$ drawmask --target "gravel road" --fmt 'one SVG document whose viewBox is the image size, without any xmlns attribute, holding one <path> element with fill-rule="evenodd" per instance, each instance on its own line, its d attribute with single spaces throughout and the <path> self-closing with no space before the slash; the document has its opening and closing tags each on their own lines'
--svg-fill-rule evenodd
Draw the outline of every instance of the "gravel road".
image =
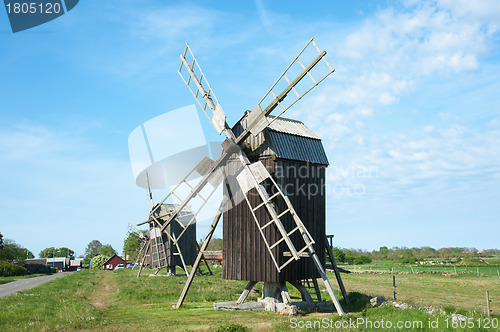
<svg viewBox="0 0 500 332">
<path fill-rule="evenodd" d="M 44 283 L 66 275 L 74 272 L 63 272 L 61 273 L 57 273 L 52 275 L 42 276 L 32 278 L 22 279 L 4 284 L 0 285 L 0 298 L 17 292 L 23 290 L 31 288 Z"/>
</svg>

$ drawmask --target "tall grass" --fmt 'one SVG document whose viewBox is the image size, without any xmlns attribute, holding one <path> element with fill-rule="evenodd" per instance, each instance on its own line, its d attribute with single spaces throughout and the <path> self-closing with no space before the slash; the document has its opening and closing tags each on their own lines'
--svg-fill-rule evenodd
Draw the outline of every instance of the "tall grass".
<svg viewBox="0 0 500 332">
<path fill-rule="evenodd" d="M 288 331 L 292 330 L 307 331 L 415 331 L 498 331 L 498 328 L 492 328 L 491 323 L 488 318 L 479 315 L 473 312 L 467 312 L 469 321 L 460 323 L 453 321 L 452 317 L 447 313 L 430 315 L 423 311 L 416 309 L 399 309 L 386 305 L 381 307 L 364 309 L 358 314 L 348 314 L 344 316 L 324 316 L 310 315 L 310 317 L 292 317 L 275 327 L 275 331 Z M 490 327 L 484 327 L 484 323 L 489 323 Z"/>
<path fill-rule="evenodd" d="M 344 282 L 350 294 L 351 306 L 346 306 L 344 299 L 337 293 L 347 315 L 342 317 L 332 313 L 305 313 L 294 318 L 263 311 L 213 311 L 213 302 L 236 301 L 245 285 L 246 281 L 230 281 L 221 279 L 221 269 L 216 268 L 213 276 L 196 276 L 183 306 L 175 311 L 171 306 L 176 304 L 187 277 L 150 277 L 147 269 L 140 278 L 136 278 L 137 270 L 123 269 L 115 271 L 85 271 L 74 273 L 26 291 L 0 299 L 0 331 L 10 331 L 29 330 L 34 331 L 73 330 L 153 330 L 164 331 L 197 330 L 212 331 L 220 326 L 242 326 L 251 328 L 256 331 L 289 331 L 293 320 L 302 322 L 331 321 L 335 331 L 335 323 L 344 324 L 350 320 L 389 321 L 394 325 L 399 321 L 421 321 L 424 327 L 412 326 L 407 331 L 429 330 L 426 325 L 432 319 L 438 319 L 441 328 L 457 309 L 447 308 L 447 315 L 435 317 L 416 309 L 402 310 L 387 306 L 372 309 L 368 301 L 372 295 L 384 295 L 383 290 L 387 288 L 391 291 L 390 282 L 385 280 L 387 275 L 347 274 Z M 404 292 L 419 293 L 422 298 L 431 293 L 447 299 L 454 299 L 445 289 L 454 285 L 448 277 L 424 275 L 405 275 L 398 279 L 398 290 L 402 296 Z M 454 291 L 461 297 L 480 286 L 473 283 L 455 286 Z M 289 285 L 293 302 L 300 299 L 299 292 Z M 468 309 L 460 312 L 473 317 L 483 317 Z M 368 290 L 352 292 L 355 280 L 360 290 L 364 284 Z M 257 301 L 259 293 L 251 293 L 247 301 Z M 377 330 L 360 324 L 355 330 Z M 328 298 L 327 292 L 322 291 L 323 298 Z M 334 282 L 335 278 L 332 274 L 329 279 Z M 256 288 L 261 290 L 260 283 Z M 496 299 L 497 293 L 492 292 Z M 315 330 L 325 330 L 321 327 Z"/>
<path fill-rule="evenodd" d="M 46 283 L 28 290 L 22 291 L 10 296 L 0 299 L 0 331 L 13 331 L 26 330 L 37 331 L 60 330 L 88 328 L 97 325 L 102 314 L 99 310 L 88 302 L 93 293 L 96 285 L 102 277 L 99 273 L 93 273 L 89 271 L 82 271 Z"/>
</svg>

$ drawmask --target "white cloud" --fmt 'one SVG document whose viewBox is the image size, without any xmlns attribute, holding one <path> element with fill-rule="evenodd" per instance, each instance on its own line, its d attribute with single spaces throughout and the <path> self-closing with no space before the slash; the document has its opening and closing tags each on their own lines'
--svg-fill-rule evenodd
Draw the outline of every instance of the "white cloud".
<svg viewBox="0 0 500 332">
<path fill-rule="evenodd" d="M 254 0 L 259 16 L 261 22 L 266 28 L 267 29 L 271 28 L 272 22 L 263 4 L 262 0 Z"/>
<path fill-rule="evenodd" d="M 347 163 L 346 159 L 350 158 L 361 165 L 377 167 L 380 171 L 377 178 L 362 181 L 366 184 L 373 186 L 374 192 L 382 185 L 387 189 L 386 184 L 394 183 L 390 190 L 393 195 L 408 190 L 400 185 L 407 184 L 419 185 L 415 188 L 424 192 L 439 184 L 452 187 L 457 183 L 473 181 L 484 181 L 488 182 L 494 180 L 494 174 L 500 173 L 500 148 L 497 143 L 500 138 L 500 132 L 498 128 L 485 131 L 477 131 L 459 125 L 435 130 L 431 125 L 421 129 L 417 128 L 406 135 L 402 135 L 394 133 L 388 135 L 383 143 L 382 150 L 386 149 L 387 154 L 371 153 L 380 149 L 379 143 L 369 137 L 366 148 L 358 146 L 357 151 L 343 157 L 343 162 Z"/>
<path fill-rule="evenodd" d="M 445 8 L 453 12 L 457 16 L 468 21 L 477 22 L 477 21 L 482 22 L 487 28 L 488 33 L 496 33 L 500 27 L 499 25 L 500 13 L 500 3 L 495 0 L 472 1 L 462 0 L 438 0 L 437 2 L 440 7 Z"/>
<path fill-rule="evenodd" d="M 290 114 L 301 119 L 322 137 L 328 154 L 336 163 L 338 167 L 347 167 L 353 162 L 364 167 L 375 167 L 380 171 L 376 177 L 365 179 L 348 179 L 343 182 L 346 186 L 361 183 L 368 186 L 366 193 L 385 193 L 389 195 L 399 195 L 410 189 L 416 191 L 434 190 L 439 186 L 452 187 L 454 181 L 481 181 L 485 178 L 493 179 L 494 170 L 500 170 L 500 149 L 496 148 L 500 133 L 494 121 L 490 122 L 489 130 L 472 126 L 455 113 L 453 100 L 446 105 L 446 110 L 436 109 L 419 109 L 417 105 L 400 105 L 400 100 L 426 89 L 426 84 L 439 80 L 447 80 L 451 83 L 446 86 L 453 88 L 453 80 L 466 75 L 477 75 L 481 68 L 481 57 L 488 55 L 494 41 L 493 31 L 497 31 L 495 17 L 499 17 L 494 3 L 464 2 L 431 1 L 421 2 L 408 2 L 402 7 L 383 9 L 357 26 L 342 40 L 336 42 L 329 54 L 335 57 L 335 62 L 341 64 L 331 78 L 304 103 L 297 106 Z M 372 125 L 386 122 L 381 128 L 388 129 L 382 133 L 372 133 Z M 404 124 L 405 113 L 407 118 L 419 120 L 414 124 Z M 490 8 L 494 14 L 488 19 L 484 18 Z M 396 113 L 402 113 L 396 120 Z"/>
<path fill-rule="evenodd" d="M 488 34 L 485 30 L 486 24 L 477 16 L 464 14 L 460 17 L 454 16 L 455 12 L 452 7 L 440 8 L 438 4 L 431 2 L 419 2 L 419 5 L 411 6 L 398 10 L 391 8 L 380 11 L 375 17 L 365 21 L 359 29 L 349 34 L 337 50 L 343 60 L 359 63 L 362 71 L 395 73 L 403 78 L 409 76 L 417 77 L 431 74 L 435 72 L 454 73 L 470 70 L 476 70 L 480 67 L 477 57 L 485 53 L 489 47 Z"/>
<path fill-rule="evenodd" d="M 0 131 L 0 159 L 4 163 L 10 162 L 25 161 L 41 162 L 46 157 L 53 154 L 70 150 L 73 145 L 78 142 L 74 138 L 69 140 L 62 138 L 60 134 L 52 132 L 45 127 L 30 125 L 21 125 L 16 129 Z"/>
</svg>

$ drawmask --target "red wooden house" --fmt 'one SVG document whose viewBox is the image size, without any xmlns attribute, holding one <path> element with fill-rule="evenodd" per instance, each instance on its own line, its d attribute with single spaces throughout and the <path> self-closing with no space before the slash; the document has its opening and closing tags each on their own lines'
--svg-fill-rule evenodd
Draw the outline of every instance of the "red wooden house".
<svg viewBox="0 0 500 332">
<path fill-rule="evenodd" d="M 114 270 L 118 264 L 123 264 L 124 268 L 125 266 L 126 268 L 127 262 L 120 257 L 115 254 L 116 255 L 111 256 L 104 264 L 103 266 L 104 270 Z"/>
</svg>

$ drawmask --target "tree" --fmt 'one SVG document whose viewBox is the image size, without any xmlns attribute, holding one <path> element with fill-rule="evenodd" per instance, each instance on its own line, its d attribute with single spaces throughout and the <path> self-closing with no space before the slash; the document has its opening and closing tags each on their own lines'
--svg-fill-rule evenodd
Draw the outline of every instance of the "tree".
<svg viewBox="0 0 500 332">
<path fill-rule="evenodd" d="M 100 255 L 106 256 L 110 257 L 116 254 L 116 252 L 112 247 L 110 244 L 105 244 L 107 245 L 102 245 L 98 250 Z"/>
<path fill-rule="evenodd" d="M 89 254 L 85 256 L 84 255 L 83 261 L 82 263 L 83 267 L 88 267 L 90 262 L 91 262 L 91 259 L 96 256 L 94 256 L 90 254 Z"/>
<path fill-rule="evenodd" d="M 69 259 L 74 259 L 74 251 L 68 248 L 64 247 L 58 248 L 53 247 L 49 247 L 42 250 L 39 255 L 40 258 L 64 257 L 71 258 Z"/>
<path fill-rule="evenodd" d="M 88 245 L 85 251 L 85 256 L 90 255 L 93 257 L 97 255 L 99 255 L 99 249 L 102 245 L 102 243 L 101 242 L 97 240 L 92 240 Z"/>
<path fill-rule="evenodd" d="M 58 249 L 58 256 L 56 257 L 66 257 L 72 260 L 75 259 L 74 252 L 74 251 L 66 247 L 62 247 Z"/>
<path fill-rule="evenodd" d="M 136 232 L 132 232 L 125 238 L 124 242 L 123 251 L 129 260 L 131 260 L 135 261 L 138 255 L 140 246 L 141 243 L 139 234 Z"/>
<path fill-rule="evenodd" d="M 413 257 L 413 251 L 410 249 L 405 249 L 401 256 L 401 258 L 406 259 L 411 259 L 409 258 Z"/>
<path fill-rule="evenodd" d="M 344 263 L 346 258 L 346 254 L 340 249 L 336 247 L 333 247 L 332 250 L 333 255 L 336 262 L 340 262 Z"/>
<path fill-rule="evenodd" d="M 12 240 L 8 239 L 4 239 L 6 240 L 3 240 L 3 248 L 0 252 L 0 260 L 11 261 L 18 260 L 22 260 L 26 259 L 27 255 L 29 258 L 30 252 L 25 248 L 24 248 Z M 32 253 L 31 256 L 33 257 Z"/>
<path fill-rule="evenodd" d="M 383 246 L 379 248 L 380 253 L 382 258 L 385 259 L 387 259 L 389 250 L 386 246 Z"/>
<path fill-rule="evenodd" d="M 41 251 L 40 250 L 39 257 L 41 258 L 45 258 L 60 257 L 56 255 L 58 249 L 54 247 L 49 247 L 47 248 L 46 248 Z"/>
<path fill-rule="evenodd" d="M 85 256 L 83 262 L 83 266 L 88 266 L 91 261 L 92 258 L 98 255 L 99 255 L 99 249 L 102 245 L 101 241 L 96 240 L 92 240 L 87 246 L 85 250 Z"/>
<path fill-rule="evenodd" d="M 218 251 L 223 250 L 223 239 L 217 238 L 212 238 L 209 243 L 207 247 L 207 251 Z M 200 241 L 200 248 L 203 242 L 204 241 Z"/>
</svg>

